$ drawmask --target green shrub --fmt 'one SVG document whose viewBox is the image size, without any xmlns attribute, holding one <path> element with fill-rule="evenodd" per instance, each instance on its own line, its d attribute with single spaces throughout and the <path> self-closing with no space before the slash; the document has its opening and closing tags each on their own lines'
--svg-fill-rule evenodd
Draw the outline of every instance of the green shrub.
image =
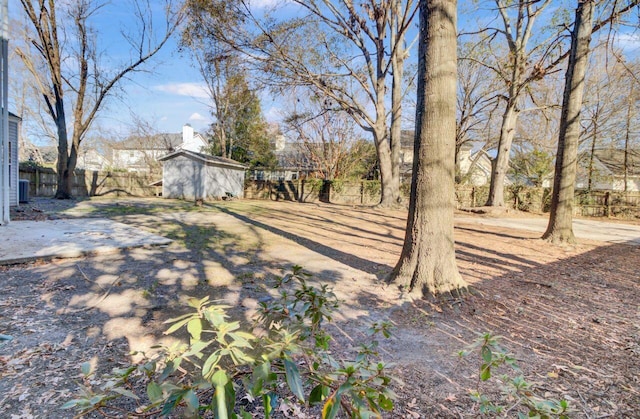
<svg viewBox="0 0 640 419">
<path fill-rule="evenodd" d="M 389 325 L 385 323 L 374 324 L 369 331 L 370 340 L 360 346 L 353 359 L 347 361 L 335 358 L 330 347 L 332 338 L 323 326 L 332 321 L 332 314 L 338 306 L 337 298 L 326 285 L 317 288 L 307 282 L 309 275 L 296 265 L 292 272 L 277 280 L 280 297 L 261 304 L 251 332 L 243 331 L 239 322 L 229 320 L 226 311 L 228 306 L 211 304 L 208 297 L 188 300 L 192 312 L 168 321 L 171 325 L 165 333 L 170 334 L 186 327 L 190 342 L 163 349 L 159 354 L 127 367 L 115 370 L 104 378 L 107 383 L 98 387 L 88 364 L 83 365 L 82 370 L 85 381 L 78 396 L 62 407 L 76 409 L 81 415 L 94 411 L 106 416 L 125 413 L 135 416 L 160 416 L 176 413 L 191 417 L 213 414 L 216 418 L 250 418 L 248 411 L 262 409 L 261 415 L 267 419 L 280 404 L 320 410 L 322 418 L 334 418 L 341 410 L 349 417 L 381 417 L 381 412 L 392 410 L 394 395 L 389 387 L 392 379 L 387 373 L 387 366 L 377 360 L 378 334 L 389 338 Z M 118 406 L 115 400 L 126 398 L 136 406 L 128 410 Z"/>
<path fill-rule="evenodd" d="M 512 417 L 516 414 L 519 419 L 530 418 L 548 419 L 552 418 L 567 419 L 569 409 L 568 402 L 564 400 L 545 399 L 535 394 L 535 386 L 525 380 L 513 356 L 499 344 L 501 337 L 485 333 L 464 350 L 459 352 L 459 357 L 465 357 L 475 353 L 479 356 L 480 364 L 476 389 L 471 391 L 471 397 L 478 405 L 480 413 L 486 415 L 500 415 Z M 481 384 L 486 382 L 499 388 L 501 393 L 498 399 L 494 400 L 485 392 L 481 392 Z M 495 371 L 500 370 L 502 366 L 506 366 L 518 375 L 512 376 L 505 374 L 495 377 Z"/>
</svg>

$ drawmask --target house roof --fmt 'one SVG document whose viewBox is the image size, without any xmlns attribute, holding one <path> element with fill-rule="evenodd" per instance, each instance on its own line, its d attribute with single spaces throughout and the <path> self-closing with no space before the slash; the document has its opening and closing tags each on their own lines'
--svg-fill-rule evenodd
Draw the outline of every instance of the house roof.
<svg viewBox="0 0 640 419">
<path fill-rule="evenodd" d="M 181 133 L 162 133 L 149 136 L 131 136 L 120 142 L 113 144 L 113 149 L 124 150 L 163 150 L 172 151 L 182 144 L 183 138 Z"/>
<path fill-rule="evenodd" d="M 402 129 L 400 138 L 401 144 L 401 148 L 404 149 L 413 149 L 414 145 L 415 130 L 403 130 Z"/>
<path fill-rule="evenodd" d="M 598 149 L 594 150 L 594 157 L 598 159 L 613 175 L 624 175 L 624 161 L 625 151 L 621 149 L 605 148 L 607 149 Z M 636 149 L 632 149 L 628 151 L 627 168 L 627 173 L 630 175 L 640 175 L 640 150 Z"/>
<path fill-rule="evenodd" d="M 187 150 L 178 150 L 162 157 L 157 160 L 164 161 L 172 159 L 181 155 L 200 161 L 206 164 L 211 164 L 219 166 L 224 166 L 241 170 L 245 170 L 249 167 L 237 161 L 231 159 L 199 153 Z"/>
</svg>

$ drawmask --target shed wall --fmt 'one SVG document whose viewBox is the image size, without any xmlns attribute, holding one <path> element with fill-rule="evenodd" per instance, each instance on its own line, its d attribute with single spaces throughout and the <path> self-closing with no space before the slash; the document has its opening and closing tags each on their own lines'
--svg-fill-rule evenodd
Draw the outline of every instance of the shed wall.
<svg viewBox="0 0 640 419">
<path fill-rule="evenodd" d="M 233 196 L 242 198 L 244 195 L 244 170 L 233 169 L 231 168 L 212 165 L 206 165 L 206 177 L 205 181 L 207 198 L 218 198 L 225 197 L 227 193 L 233 194 Z"/>
<path fill-rule="evenodd" d="M 183 156 L 177 156 L 174 158 L 164 161 L 163 176 L 163 196 L 168 198 L 185 199 L 194 199 L 202 197 L 204 191 L 203 176 L 204 165 L 200 162 L 194 160 Z"/>
</svg>

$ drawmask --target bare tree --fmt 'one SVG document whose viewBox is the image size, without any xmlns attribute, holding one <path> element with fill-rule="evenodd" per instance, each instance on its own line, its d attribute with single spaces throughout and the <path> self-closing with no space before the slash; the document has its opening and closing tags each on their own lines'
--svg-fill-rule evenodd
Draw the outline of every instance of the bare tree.
<svg viewBox="0 0 640 419">
<path fill-rule="evenodd" d="M 363 156 L 360 150 L 362 143 L 362 139 L 352 119 L 343 111 L 326 110 L 321 98 L 313 97 L 308 100 L 300 100 L 285 119 L 285 135 L 293 139 L 292 143 L 297 145 L 297 150 L 313 171 L 323 179 L 331 180 L 345 178 L 354 172 Z"/>
<path fill-rule="evenodd" d="M 582 106 L 586 72 L 589 56 L 589 48 L 592 32 L 593 11 L 595 7 L 595 0 L 578 0 L 574 27 L 572 33 L 571 52 L 566 77 L 555 169 L 555 173 L 550 216 L 548 227 L 542 238 L 555 243 L 575 243 L 575 238 L 572 227 L 573 214 L 574 186 L 576 177 L 578 144 L 580 133 L 580 115 Z"/>
<path fill-rule="evenodd" d="M 399 155 L 399 138 L 389 134 L 388 90 L 392 67 L 401 80 L 403 71 L 402 63 L 406 57 L 405 37 L 416 10 L 414 1 L 379 0 L 360 3 L 347 0 L 292 0 L 300 8 L 301 14 L 289 19 L 277 19 L 282 15 L 274 11 L 255 13 L 247 0 L 219 1 L 190 0 L 189 5 L 191 23 L 187 30 L 204 30 L 206 34 L 244 54 L 266 82 L 276 91 L 299 87 L 305 87 L 331 99 L 333 105 L 346 112 L 366 131 L 372 134 L 377 149 L 382 187 L 381 206 L 394 206 L 399 199 L 399 170 L 393 168 L 400 163 L 393 154 Z M 400 108 L 395 101 L 401 99 L 401 95 L 395 94 L 392 108 L 395 114 L 392 119 L 399 122 Z"/>
<path fill-rule="evenodd" d="M 398 284 L 401 288 L 418 295 L 452 292 L 467 287 L 456 266 L 453 235 L 454 187 L 455 165 L 454 156 L 456 132 L 456 53 L 457 38 L 456 34 L 457 0 L 422 0 L 420 4 L 420 29 L 418 95 L 416 117 L 416 131 L 414 143 L 414 159 L 409 214 L 404 244 L 400 259 L 390 276 L 389 281 Z"/>
<path fill-rule="evenodd" d="M 131 60 L 115 70 L 109 70 L 101 64 L 97 33 L 91 25 L 91 20 L 106 5 L 97 1 L 87 0 L 73 0 L 62 4 L 53 0 L 20 0 L 29 21 L 33 26 L 34 36 L 32 41 L 41 62 L 37 62 L 35 57 L 22 51 L 18 51 L 24 63 L 36 80 L 36 86 L 56 127 L 56 135 L 58 143 L 58 183 L 55 197 L 61 199 L 71 198 L 73 174 L 77 161 L 80 146 L 86 134 L 108 97 L 123 78 L 136 71 L 165 45 L 179 23 L 181 14 L 169 0 L 165 4 L 166 15 L 160 32 L 155 30 L 151 6 L 148 2 L 134 0 L 132 14 L 137 19 L 140 31 L 136 34 L 122 33 L 123 38 L 131 47 Z M 69 110 L 72 117 L 67 117 Z"/>
</svg>

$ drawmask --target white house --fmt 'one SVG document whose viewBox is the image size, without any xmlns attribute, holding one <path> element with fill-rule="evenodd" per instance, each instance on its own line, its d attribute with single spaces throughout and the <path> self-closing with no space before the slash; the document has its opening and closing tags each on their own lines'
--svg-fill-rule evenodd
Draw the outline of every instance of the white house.
<svg viewBox="0 0 640 419">
<path fill-rule="evenodd" d="M 163 197 L 170 198 L 193 200 L 202 199 L 218 199 L 230 196 L 237 197 L 244 197 L 244 182 L 246 166 L 234 160 L 204 154 L 182 149 L 159 158 L 163 165 L 162 192 Z"/>
<path fill-rule="evenodd" d="M 602 190 L 625 191 L 625 153 L 624 149 L 604 148 L 594 150 L 592 161 L 590 154 L 585 152 L 581 153 L 578 158 L 578 169 L 576 183 L 576 189 L 587 189 L 590 185 L 592 190 Z M 640 150 L 632 149 L 627 151 L 626 174 L 626 191 L 640 191 Z M 591 179 L 591 185 L 588 184 Z"/>
<path fill-rule="evenodd" d="M 208 144 L 207 140 L 199 133 L 194 133 L 193 128 L 189 124 L 185 124 L 181 133 L 168 133 L 158 134 L 151 136 L 133 136 L 113 146 L 112 155 L 112 164 L 114 168 L 125 169 L 138 172 L 148 172 L 160 169 L 159 158 L 168 154 L 180 150 L 186 150 L 198 153 L 202 151 Z"/>
<path fill-rule="evenodd" d="M 84 147 L 79 150 L 77 161 L 76 169 L 82 169 L 88 171 L 101 171 L 107 169 L 110 165 L 109 160 L 101 153 L 97 149 L 90 147 Z"/>
<path fill-rule="evenodd" d="M 460 149 L 457 158 L 457 177 L 464 183 L 476 186 L 481 186 L 486 185 L 490 182 L 492 169 L 491 160 L 487 153 L 481 150 L 472 153 L 472 147 L 468 145 L 463 145 Z M 414 130 L 402 130 L 401 135 L 400 168 L 401 177 L 403 181 L 410 182 L 413 167 L 414 151 Z"/>
<path fill-rule="evenodd" d="M 491 177 L 492 165 L 491 160 L 484 150 L 479 150 L 475 152 L 472 152 L 472 147 L 463 145 L 460 149 L 457 162 L 457 169 L 459 177 L 467 184 L 475 186 L 482 186 L 490 184 Z"/>
</svg>

